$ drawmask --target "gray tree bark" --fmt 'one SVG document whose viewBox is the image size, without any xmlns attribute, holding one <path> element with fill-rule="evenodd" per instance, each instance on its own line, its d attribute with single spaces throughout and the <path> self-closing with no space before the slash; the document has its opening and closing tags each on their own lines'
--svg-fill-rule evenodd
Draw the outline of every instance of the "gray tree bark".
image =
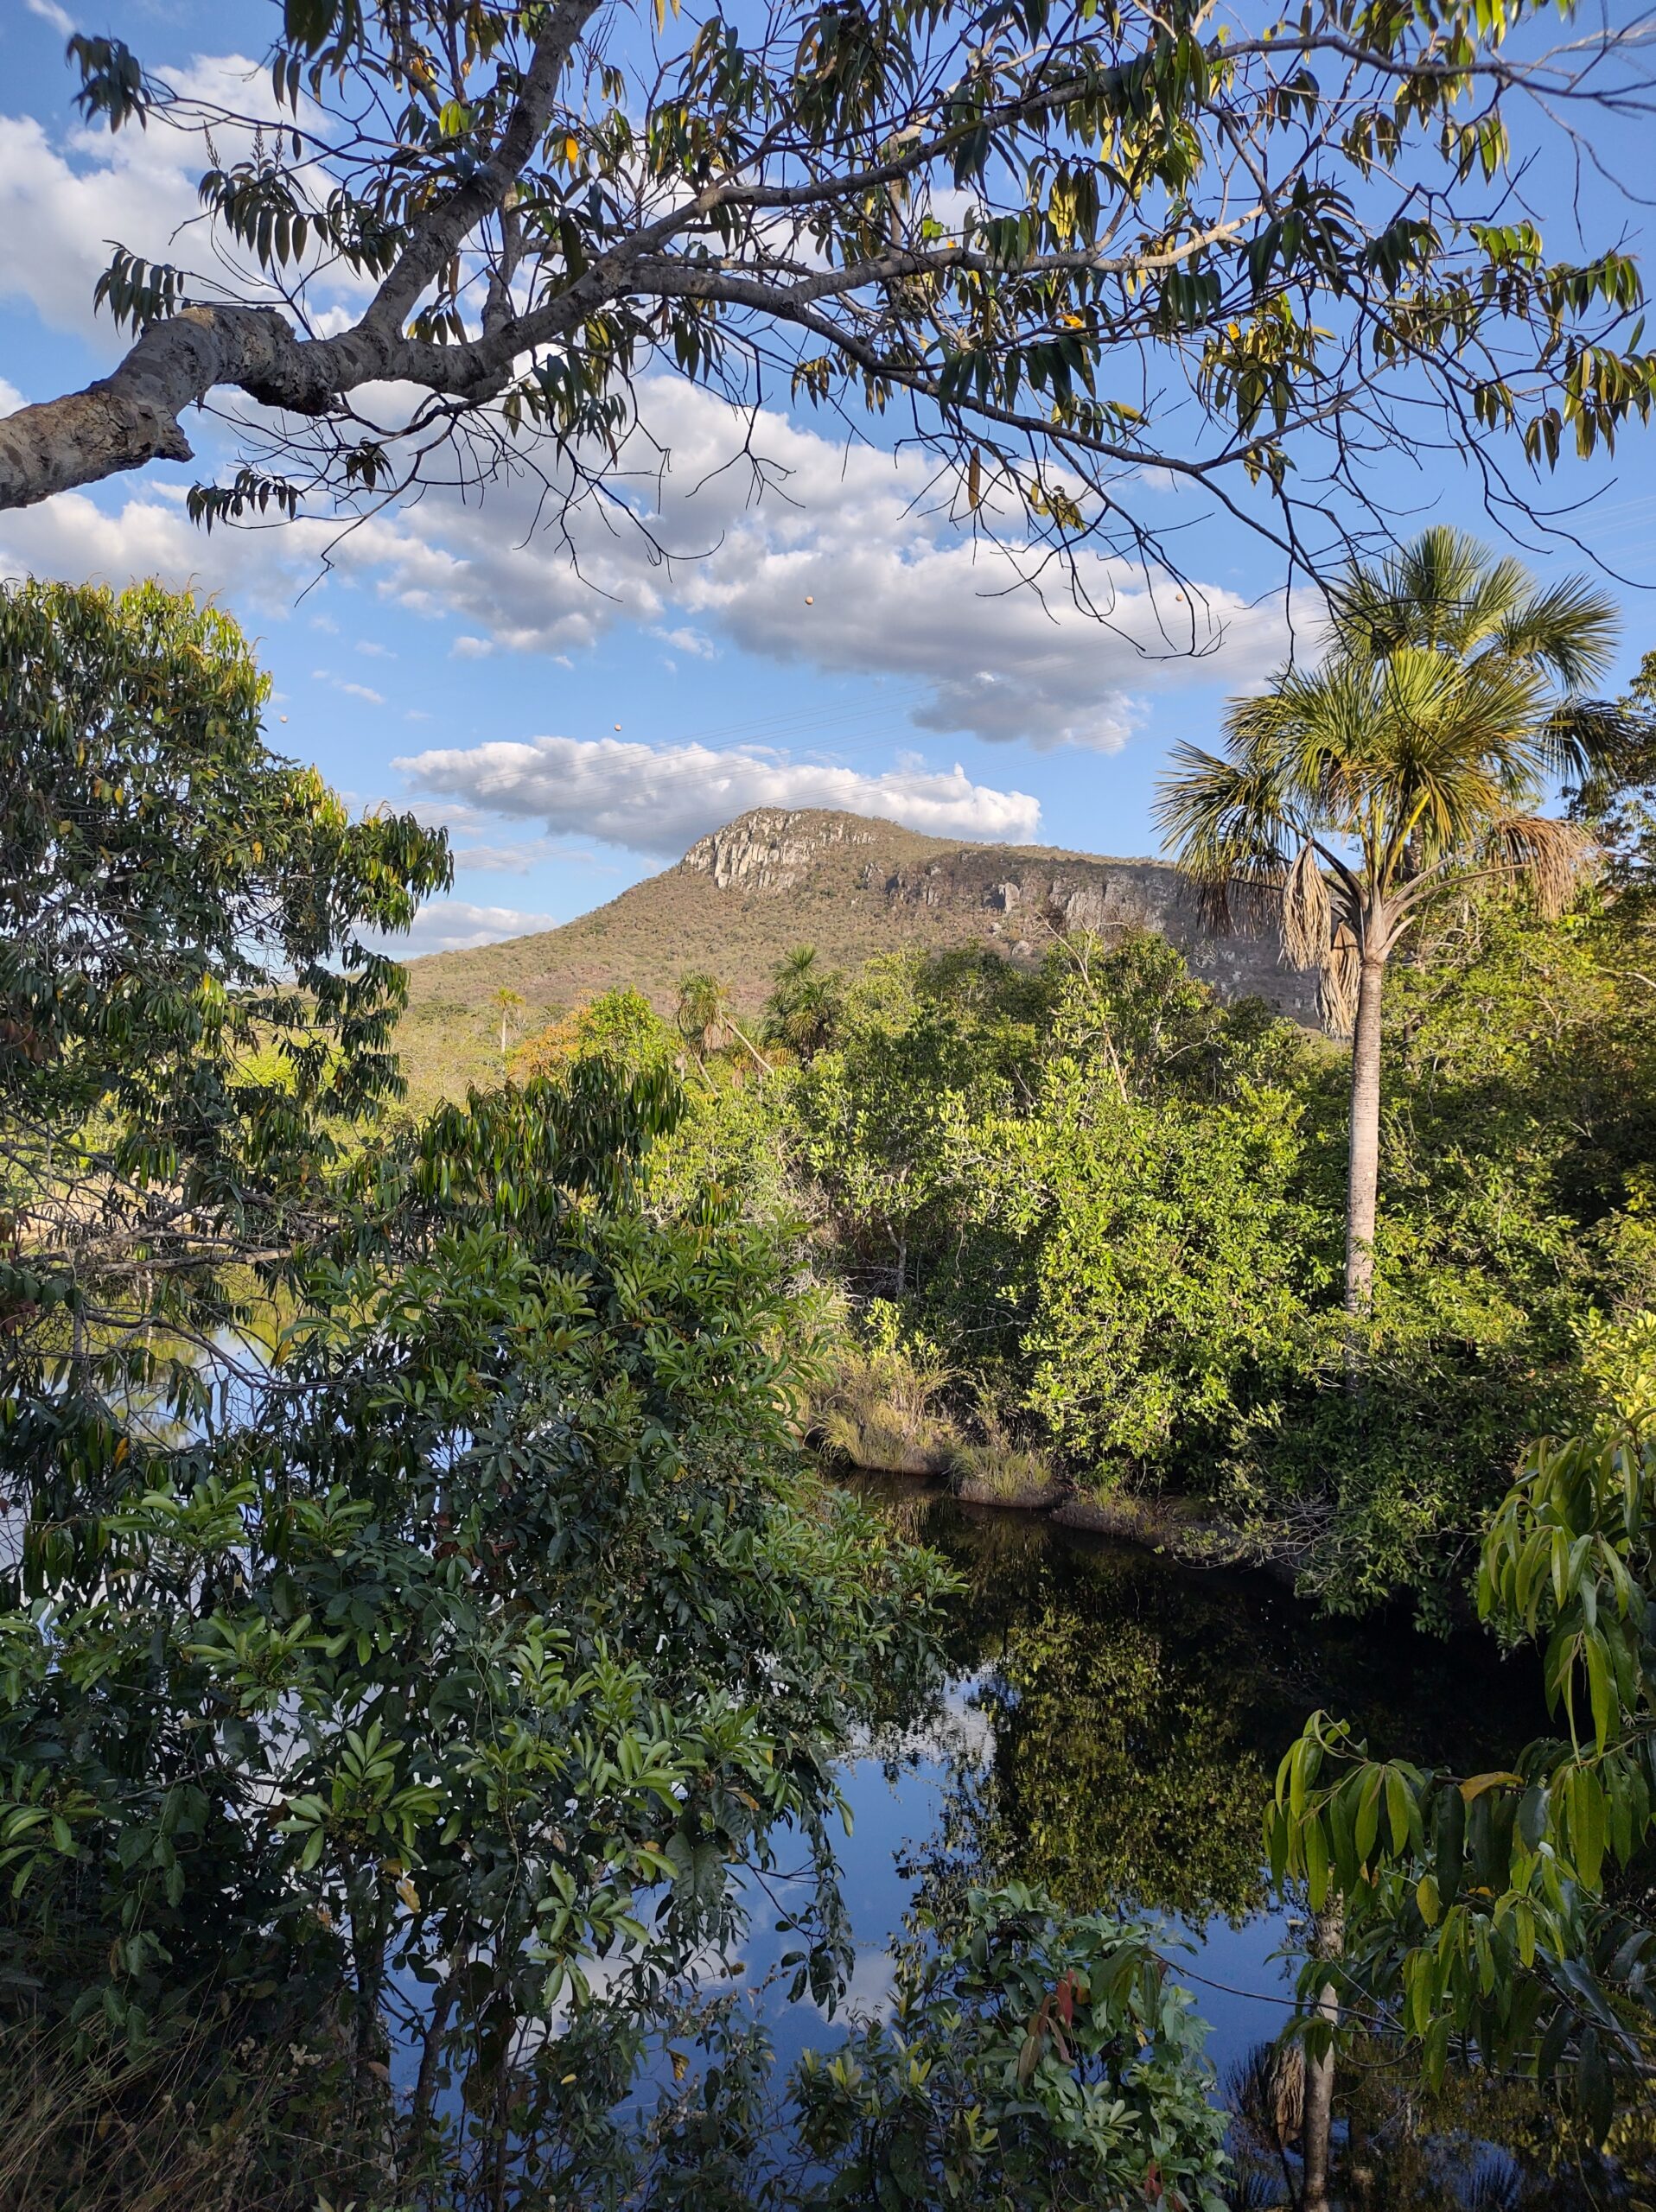
<svg viewBox="0 0 1656 2212">
<path fill-rule="evenodd" d="M 1319 2056 L 1306 2055 L 1302 2130 L 1303 2177 L 1301 2212 L 1330 2212 L 1328 2190 L 1335 2056 L 1331 2040 L 1328 2050 Z M 1313 1918 L 1312 1956 L 1327 1960 L 1340 1956 L 1343 1947 L 1343 1908 L 1332 1899 L 1323 1911 Z M 1332 2035 L 1339 2017 L 1337 1994 L 1332 1983 L 1324 1983 L 1318 1998 L 1316 2015 L 1328 2023 Z"/>
<path fill-rule="evenodd" d="M 1379 1170 L 1381 1071 L 1382 1002 L 1385 957 L 1364 954 L 1353 1042 L 1344 1300 L 1347 1311 L 1356 1315 L 1367 1310 L 1372 1294 Z"/>
</svg>

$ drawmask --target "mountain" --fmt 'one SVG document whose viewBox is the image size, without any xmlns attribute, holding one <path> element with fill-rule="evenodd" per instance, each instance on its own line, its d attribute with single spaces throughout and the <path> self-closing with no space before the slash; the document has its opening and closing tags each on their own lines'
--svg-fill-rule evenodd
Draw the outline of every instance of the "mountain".
<svg viewBox="0 0 1656 2212">
<path fill-rule="evenodd" d="M 1203 919 L 1195 895 L 1169 862 L 1096 856 L 1054 849 L 952 842 L 875 819 L 838 811 L 755 810 L 698 841 L 678 863 L 557 929 L 468 950 L 431 955 L 410 963 L 410 1004 L 398 1039 L 417 1101 L 455 1095 L 499 1071 L 500 1011 L 494 994 L 507 987 L 527 1002 L 513 1016 L 517 1034 L 527 1033 L 589 996 L 621 984 L 636 987 L 670 1015 L 686 969 L 710 969 L 726 983 L 738 1008 L 755 1013 L 768 992 L 774 964 L 793 945 L 812 944 L 826 966 L 853 969 L 874 955 L 913 945 L 935 949 L 978 943 L 1019 960 L 1040 958 L 1054 922 L 1111 939 L 1135 927 L 1160 931 L 1225 996 L 1258 995 L 1302 1023 L 1316 1020 L 1315 980 L 1286 966 L 1276 934 L 1216 936 Z"/>
</svg>

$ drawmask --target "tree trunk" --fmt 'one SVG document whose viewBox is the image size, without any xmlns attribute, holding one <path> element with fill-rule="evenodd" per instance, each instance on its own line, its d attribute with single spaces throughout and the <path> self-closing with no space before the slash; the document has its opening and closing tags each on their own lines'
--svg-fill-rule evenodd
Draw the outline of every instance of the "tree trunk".
<svg viewBox="0 0 1656 2212">
<path fill-rule="evenodd" d="M 727 1015 L 725 1019 L 731 1032 L 742 1044 L 762 1071 L 768 1075 L 773 1072 L 771 1065 L 734 1020 Z"/>
<path fill-rule="evenodd" d="M 1345 1306 L 1349 1313 L 1366 1313 L 1372 1296 L 1379 1167 L 1381 1073 L 1382 1001 L 1385 958 L 1364 956 L 1353 1040 L 1350 1135 L 1347 1190 Z"/>
<path fill-rule="evenodd" d="M 1334 2056 L 1332 2040 L 1327 2050 L 1315 2056 L 1309 2050 L 1306 2054 L 1302 2129 L 1303 2173 L 1300 2212 L 1329 2212 L 1328 2179 L 1334 2075 Z M 1328 1959 L 1339 1956 L 1343 1948 L 1343 1910 L 1338 1903 L 1332 1900 L 1323 1911 L 1313 1917 L 1312 1954 L 1315 1957 Z M 1316 2010 L 1331 2031 L 1338 2024 L 1338 1997 L 1332 1983 L 1327 1983 L 1320 1993 Z"/>
</svg>

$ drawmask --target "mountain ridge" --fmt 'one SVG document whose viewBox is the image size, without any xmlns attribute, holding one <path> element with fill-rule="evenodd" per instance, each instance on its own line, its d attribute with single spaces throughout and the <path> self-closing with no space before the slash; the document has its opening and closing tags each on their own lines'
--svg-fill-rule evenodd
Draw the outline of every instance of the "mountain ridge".
<svg viewBox="0 0 1656 2212">
<path fill-rule="evenodd" d="M 416 1099 L 455 1095 L 499 1071 L 500 989 L 519 993 L 518 1033 L 527 1033 L 600 991 L 630 984 L 670 1015 L 681 974 L 696 968 L 719 975 L 739 1011 L 757 1012 L 778 962 L 793 944 L 814 944 L 825 966 L 854 969 L 878 953 L 914 947 L 934 950 L 978 943 L 1016 960 L 1038 959 L 1054 925 L 1114 939 L 1134 927 L 1156 930 L 1182 951 L 1194 972 L 1227 997 L 1257 995 L 1298 1022 L 1316 1021 L 1315 978 L 1286 965 L 1277 931 L 1220 937 L 1205 921 L 1196 892 L 1169 861 L 1092 855 L 1061 848 L 965 842 L 929 835 L 874 817 L 825 810 L 754 809 L 697 841 L 680 861 L 576 918 L 545 931 L 409 962 L 410 1003 L 398 1037 Z"/>
</svg>

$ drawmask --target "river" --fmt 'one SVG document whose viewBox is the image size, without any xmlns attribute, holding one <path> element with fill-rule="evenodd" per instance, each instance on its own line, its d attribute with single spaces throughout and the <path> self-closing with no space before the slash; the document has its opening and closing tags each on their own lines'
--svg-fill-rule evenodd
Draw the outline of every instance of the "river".
<svg viewBox="0 0 1656 2212">
<path fill-rule="evenodd" d="M 965 1883 L 1017 1878 L 1044 1887 L 1073 1909 L 1128 1905 L 1162 1919 L 1176 1967 L 1212 2026 L 1209 2051 L 1223 2086 L 1283 2021 L 1296 1924 L 1271 1897 L 1261 1863 L 1261 1820 L 1281 1754 L 1316 1707 L 1351 1721 L 1377 1752 L 1478 1772 L 1502 1764 L 1545 1724 L 1538 1669 L 1528 1655 L 1505 1661 L 1475 1629 L 1432 1639 L 1398 1618 L 1329 1621 L 1260 1574 L 1193 1570 L 1145 1551 L 1067 1532 L 1040 1517 L 963 1507 L 915 1484 L 859 1484 L 873 1503 L 946 1556 L 962 1580 L 946 1624 L 948 1690 L 927 1723 L 846 1761 L 842 1775 L 854 1822 L 840 1857 L 857 1947 L 850 2006 L 878 2012 L 889 1990 L 892 1946 L 916 1902 Z M 1546 2174 L 1559 2152 L 1553 2129 L 1528 2093 L 1468 2083 L 1437 2102 L 1372 2061 L 1361 2092 L 1369 2187 L 1350 2202 L 1551 2209 L 1627 2200 L 1611 2175 Z M 765 1978 L 791 1940 L 777 1928 L 787 1882 L 750 1889 L 751 1934 L 729 1972 L 757 1991 L 782 2064 L 837 2035 L 822 2014 Z"/>
</svg>

